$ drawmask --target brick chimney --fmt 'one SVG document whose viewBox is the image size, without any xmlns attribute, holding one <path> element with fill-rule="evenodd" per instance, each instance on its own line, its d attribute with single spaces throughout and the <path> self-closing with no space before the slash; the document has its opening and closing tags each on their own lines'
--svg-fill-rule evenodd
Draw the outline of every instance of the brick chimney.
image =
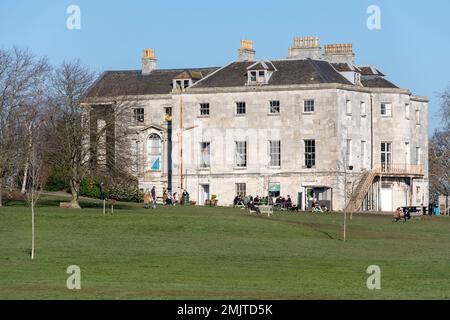
<svg viewBox="0 0 450 320">
<path fill-rule="evenodd" d="M 238 52 L 238 61 L 255 61 L 255 51 L 252 47 L 252 40 L 241 40 L 241 47 Z"/>
<path fill-rule="evenodd" d="M 355 62 L 355 55 L 353 52 L 353 48 L 352 44 L 328 44 L 330 45 L 325 45 L 324 59 L 332 63 L 349 63 L 353 65 Z"/>
<path fill-rule="evenodd" d="M 321 48 L 319 44 L 319 38 L 310 36 L 311 37 L 304 37 L 294 38 L 294 46 L 290 47 L 289 50 L 288 59 L 306 59 L 308 58 L 317 60 L 322 59 L 322 53 Z"/>
<path fill-rule="evenodd" d="M 142 59 L 142 74 L 145 75 L 149 75 L 152 71 L 156 69 L 156 65 L 157 59 L 156 61 L 155 53 L 153 49 L 145 49 L 144 51 L 144 55 Z"/>
</svg>

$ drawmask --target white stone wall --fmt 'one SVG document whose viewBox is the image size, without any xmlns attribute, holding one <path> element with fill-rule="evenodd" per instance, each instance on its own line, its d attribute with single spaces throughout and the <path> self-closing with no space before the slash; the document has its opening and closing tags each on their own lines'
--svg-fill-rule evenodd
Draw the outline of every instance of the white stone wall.
<svg viewBox="0 0 450 320">
<path fill-rule="evenodd" d="M 293 201 L 297 203 L 297 194 L 304 191 L 306 186 L 324 186 L 333 188 L 333 208 L 340 211 L 345 207 L 344 186 L 344 169 L 347 138 L 352 140 L 350 164 L 354 170 L 347 170 L 348 189 L 354 188 L 362 171 L 380 163 L 380 141 L 391 141 L 393 145 L 393 164 L 405 161 L 404 150 L 406 140 L 411 144 L 410 156 L 414 157 L 415 145 L 423 148 L 421 163 L 426 164 L 427 144 L 426 103 L 411 101 L 410 95 L 402 91 L 389 93 L 347 90 L 340 89 L 267 91 L 258 88 L 254 91 L 221 91 L 177 94 L 173 96 L 174 114 L 173 120 L 174 132 L 173 158 L 174 164 L 174 186 L 187 188 L 193 200 L 199 202 L 199 184 L 210 184 L 210 194 L 216 194 L 222 205 L 230 205 L 236 193 L 235 183 L 246 183 L 248 195 L 266 195 L 268 182 L 280 182 L 282 195 L 291 195 Z M 236 168 L 234 158 L 234 142 L 243 140 L 248 142 L 248 162 L 246 169 Z M 316 168 L 307 170 L 304 165 L 304 139 L 316 139 Z M 281 140 L 281 167 L 272 169 L 269 165 L 268 140 Z M 199 170 L 200 145 L 202 141 L 211 143 L 211 168 Z M 180 161 L 179 152 L 180 112 L 181 104 L 183 109 L 183 184 L 180 179 Z M 380 116 L 380 102 L 392 103 L 392 117 L 386 118 Z M 304 114 L 302 101 L 306 99 L 315 99 L 315 110 L 314 114 Z M 270 100 L 280 100 L 281 115 L 268 115 Z M 427 183 L 425 178 L 423 182 L 415 180 L 413 188 L 420 183 L 421 194 L 413 197 L 427 198 Z M 235 115 L 236 103 L 240 101 L 246 101 L 246 116 Z M 210 117 L 204 117 L 199 115 L 200 103 L 210 103 Z M 417 104 L 422 110 L 422 124 L 416 127 L 414 110 Z M 407 185 L 399 181 L 399 189 L 393 190 L 394 198 L 401 198 Z M 405 103 L 411 103 L 411 119 L 405 119 Z M 366 143 L 364 169 L 361 148 L 362 140 Z M 371 128 L 372 114 L 374 142 L 371 146 Z M 346 100 L 351 101 L 352 107 L 349 114 Z M 361 102 L 365 102 L 365 114 L 361 113 Z"/>
</svg>

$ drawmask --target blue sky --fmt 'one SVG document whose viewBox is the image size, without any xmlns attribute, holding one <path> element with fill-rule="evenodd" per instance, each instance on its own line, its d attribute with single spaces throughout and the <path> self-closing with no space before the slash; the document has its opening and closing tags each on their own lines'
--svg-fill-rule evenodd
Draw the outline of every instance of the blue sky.
<svg viewBox="0 0 450 320">
<path fill-rule="evenodd" d="M 395 83 L 402 87 L 411 89 L 414 94 L 430 97 L 430 132 L 437 128 L 436 110 L 438 106 L 437 94 L 450 85 L 450 21 L 450 0 L 421 1 L 391 0 L 354 0 L 332 1 L 279 0 L 275 1 L 197 0 L 186 1 L 132 0 L 125 1 L 101 0 L 0 0 L 0 47 L 9 48 L 14 45 L 31 48 L 36 54 L 45 55 L 55 64 L 65 60 L 79 59 L 97 71 L 112 69 L 136 69 L 140 67 L 140 59 L 144 48 L 148 47 L 156 50 L 159 68 L 221 66 L 235 59 L 240 40 L 244 38 L 253 39 L 258 59 L 285 58 L 294 36 L 319 36 L 321 44 L 332 43 L 353 43 L 358 63 L 376 65 Z M 66 9 L 71 3 L 81 7 L 81 30 L 67 30 L 66 25 Z M 367 7 L 374 4 L 381 8 L 382 30 L 370 30 L 366 27 Z"/>
</svg>

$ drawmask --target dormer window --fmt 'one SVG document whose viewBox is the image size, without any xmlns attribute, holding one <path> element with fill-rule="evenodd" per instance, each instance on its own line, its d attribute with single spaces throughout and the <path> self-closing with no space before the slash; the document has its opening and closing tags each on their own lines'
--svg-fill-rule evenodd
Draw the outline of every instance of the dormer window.
<svg viewBox="0 0 450 320">
<path fill-rule="evenodd" d="M 193 83 L 192 84 L 192 79 L 176 79 L 174 80 L 173 81 L 173 88 L 176 89 L 185 89 L 190 87 Z"/>
<path fill-rule="evenodd" d="M 249 84 L 267 84 L 268 81 L 267 76 L 267 72 L 264 70 L 260 70 L 258 71 L 250 71 L 249 74 Z"/>
<path fill-rule="evenodd" d="M 260 61 L 255 63 L 247 68 L 247 74 L 248 84 L 251 85 L 261 85 L 268 84 L 269 80 L 271 76 L 276 70 L 272 63 L 264 61 Z"/>
</svg>

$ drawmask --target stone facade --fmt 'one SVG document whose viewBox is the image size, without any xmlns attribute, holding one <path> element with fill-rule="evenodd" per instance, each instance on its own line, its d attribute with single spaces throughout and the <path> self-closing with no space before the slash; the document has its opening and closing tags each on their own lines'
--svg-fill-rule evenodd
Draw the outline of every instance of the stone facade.
<svg viewBox="0 0 450 320">
<path fill-rule="evenodd" d="M 231 206 L 238 191 L 254 196 L 277 195 L 289 196 L 303 209 L 309 209 L 313 201 L 321 201 L 334 210 L 343 210 L 358 186 L 363 173 L 372 170 L 376 172 L 361 209 L 371 211 L 392 211 L 399 206 L 411 206 L 428 205 L 428 100 L 424 97 L 414 96 L 409 90 L 401 89 L 389 82 L 374 68 L 359 68 L 353 65 L 347 70 L 339 70 L 337 65 L 333 66 L 329 51 L 326 59 L 299 59 L 291 47 L 289 60 L 300 68 L 301 82 L 291 75 L 280 77 L 285 61 L 272 61 L 271 77 L 265 77 L 266 84 L 252 84 L 251 73 L 235 71 L 250 59 L 239 58 L 240 62 L 212 70 L 183 72 L 179 69 L 179 74 L 195 74 L 197 79 L 189 79 L 187 88 L 181 80 L 166 92 L 139 95 L 132 108 L 143 108 L 144 120 L 133 124 L 133 134 L 129 137 L 136 156 L 137 178 L 142 189 L 149 189 L 156 184 L 159 194 L 164 187 L 180 194 L 185 188 L 192 200 L 201 205 L 213 195 L 217 196 L 220 205 Z M 229 86 L 229 79 L 235 77 L 242 78 L 242 84 Z M 249 41 L 244 50 L 254 52 Z M 156 76 L 158 71 L 150 71 L 147 77 Z M 312 140 L 315 148 L 305 150 Z M 223 85 L 217 81 L 216 77 L 224 77 Z M 154 164 L 159 152 L 159 166 Z M 305 160 L 313 154 L 314 162 Z M 357 74 L 357 81 L 352 81 L 353 74 Z M 302 49 L 297 41 L 295 50 Z M 159 137 L 160 143 L 156 142 L 155 137 Z M 314 43 L 314 51 L 319 46 Z"/>
</svg>

